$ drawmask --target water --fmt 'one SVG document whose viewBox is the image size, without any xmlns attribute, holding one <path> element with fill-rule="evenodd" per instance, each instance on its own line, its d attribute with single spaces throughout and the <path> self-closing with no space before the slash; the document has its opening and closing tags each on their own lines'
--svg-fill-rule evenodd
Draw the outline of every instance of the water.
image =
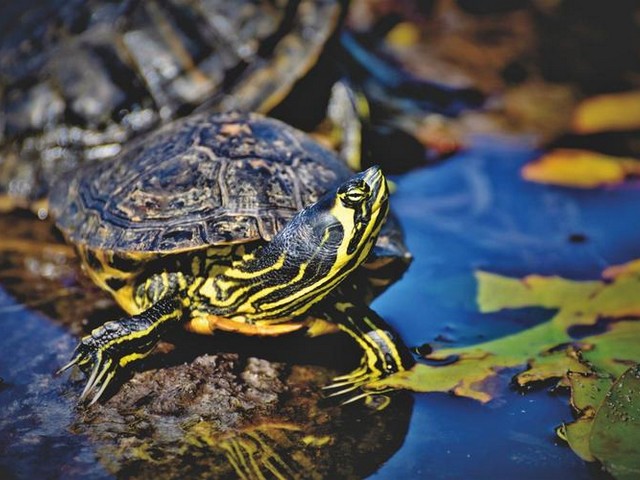
<svg viewBox="0 0 640 480">
<path fill-rule="evenodd" d="M 640 217 L 638 213 L 639 190 L 636 184 L 616 188 L 581 191 L 524 182 L 519 175 L 520 166 L 538 155 L 530 149 L 487 142 L 436 167 L 415 172 L 396 179 L 397 187 L 392 203 L 405 229 L 408 245 L 416 258 L 407 275 L 373 304 L 380 314 L 394 324 L 408 345 L 457 346 L 471 344 L 512 333 L 548 319 L 554 311 L 532 309 L 485 314 L 478 313 L 475 305 L 476 285 L 471 273 L 477 269 L 518 277 L 530 274 L 555 275 L 575 279 L 598 279 L 605 267 L 640 257 Z M 553 395 L 542 389 L 522 396 L 508 387 L 512 371 L 500 378 L 501 395 L 488 405 L 440 394 L 417 395 L 410 429 L 403 446 L 373 478 L 591 478 L 598 475 L 597 468 L 589 467 L 555 438 L 554 427 L 573 418 L 566 397 Z"/>
<path fill-rule="evenodd" d="M 68 428 L 73 420 L 75 400 L 63 379 L 54 377 L 53 373 L 58 366 L 63 364 L 76 342 L 75 338 L 39 313 L 15 308 L 20 306 L 0 290 L 0 306 L 5 310 L 0 312 L 0 342 L 2 353 L 0 360 L 0 376 L 3 380 L 0 397 L 0 478 L 6 479 L 21 478 L 110 478 L 106 471 L 96 462 L 90 443 L 81 435 L 72 435 Z"/>
<path fill-rule="evenodd" d="M 416 171 L 395 179 L 398 188 L 391 202 L 405 229 L 407 242 L 416 259 L 405 277 L 374 303 L 376 310 L 398 329 L 408 345 L 459 346 L 496 338 L 547 320 L 554 312 L 538 308 L 480 315 L 475 304 L 476 285 L 472 273 L 478 269 L 518 277 L 534 273 L 578 279 L 599 278 L 604 267 L 640 257 L 640 218 L 637 214 L 638 190 L 633 184 L 618 188 L 581 191 L 524 183 L 519 176 L 520 167 L 537 154 L 525 148 L 487 142 L 434 168 Z M 540 389 L 523 395 L 508 387 L 513 371 L 507 371 L 496 379 L 499 395 L 486 405 L 444 394 L 416 394 L 408 432 L 401 447 L 371 478 L 505 478 L 588 479 L 598 475 L 597 468 L 587 465 L 556 439 L 553 428 L 572 419 L 567 397 Z M 52 371 L 66 360 L 76 340 L 65 329 L 35 311 L 17 308 L 13 299 L 4 293 L 0 298 L 0 376 L 4 380 L 0 392 L 0 478 L 106 478 L 110 476 L 96 460 L 90 440 L 69 432 L 77 390 L 71 390 L 66 380 L 52 377 Z"/>
</svg>

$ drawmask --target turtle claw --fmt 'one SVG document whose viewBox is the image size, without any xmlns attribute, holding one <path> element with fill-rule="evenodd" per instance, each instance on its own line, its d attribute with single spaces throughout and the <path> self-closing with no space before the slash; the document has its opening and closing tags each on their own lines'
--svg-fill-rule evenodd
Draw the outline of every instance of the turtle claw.
<svg viewBox="0 0 640 480">
<path fill-rule="evenodd" d="M 340 388 L 345 387 L 349 387 L 339 392 L 334 392 L 328 396 L 334 396 L 338 395 L 342 392 L 347 392 L 357 388 L 369 382 L 370 378 L 364 375 L 354 375 L 350 378 L 334 377 L 334 382 L 321 388 L 325 390 L 331 390 Z"/>
<path fill-rule="evenodd" d="M 322 388 L 332 392 L 327 394 L 327 398 L 341 398 L 348 397 L 339 404 L 345 405 L 357 402 L 363 398 L 367 404 L 371 398 L 385 392 L 374 390 L 367 390 L 367 385 L 376 380 L 375 376 L 360 369 L 357 370 L 348 375 L 344 375 L 334 378 L 334 382 Z M 348 395 L 354 393 L 356 395 Z"/>
<path fill-rule="evenodd" d="M 390 403 L 390 398 L 384 394 L 394 390 L 390 388 L 378 389 L 371 388 L 370 385 L 378 380 L 387 376 L 378 372 L 372 372 L 367 366 L 364 360 L 357 369 L 347 374 L 334 377 L 332 383 L 323 387 L 323 390 L 327 391 L 326 397 L 329 398 L 339 399 L 344 398 L 339 404 L 343 406 L 363 400 L 366 405 L 379 410 L 384 408 Z"/>
<path fill-rule="evenodd" d="M 347 374 L 334 377 L 333 376 L 333 381 L 334 383 L 323 388 L 333 388 L 333 386 L 337 386 L 339 381 L 340 382 L 344 382 L 343 381 L 351 379 L 357 371 L 358 372 L 365 370 L 361 368 L 360 368 L 355 371 Z"/>
<path fill-rule="evenodd" d="M 90 406 L 96 403 L 103 394 L 109 384 L 115 375 L 117 368 L 117 363 L 109 354 L 108 350 L 102 348 L 97 336 L 90 335 L 83 338 L 75 350 L 72 359 L 65 365 L 56 372 L 56 376 L 76 365 L 82 370 L 89 375 L 87 382 L 79 398 L 80 403 L 85 402 L 93 393 L 93 396 L 88 405 Z"/>
<path fill-rule="evenodd" d="M 323 387 L 323 390 L 330 390 L 341 389 L 327 394 L 328 397 L 337 397 L 350 392 L 357 389 L 367 383 L 365 380 L 355 380 L 353 381 L 349 381 L 339 382 L 333 383 Z"/>
<path fill-rule="evenodd" d="M 172 295 L 157 302 L 150 308 L 140 314 L 114 321 L 109 321 L 94 330 L 82 339 L 76 348 L 69 363 L 59 369 L 57 373 L 61 373 L 76 364 L 89 378 L 80 396 L 80 402 L 84 402 L 93 395 L 88 405 L 92 405 L 98 401 L 116 374 L 118 370 L 149 355 L 160 339 L 162 332 L 166 332 L 168 328 L 180 322 L 182 318 L 182 302 Z"/>
<path fill-rule="evenodd" d="M 73 359 L 55 372 L 55 375 L 58 376 L 60 375 L 67 370 L 78 363 L 78 359 L 74 357 Z"/>
<path fill-rule="evenodd" d="M 363 400 L 365 405 L 376 410 L 383 410 L 391 401 L 390 397 L 384 394 L 392 391 L 394 389 L 374 390 L 367 390 L 365 385 L 370 382 L 364 382 L 357 385 L 353 385 L 350 387 L 328 395 L 329 398 L 336 398 L 346 396 L 352 392 L 358 392 L 354 395 L 352 395 L 340 402 L 340 405 L 343 406 Z"/>
<path fill-rule="evenodd" d="M 323 390 L 331 390 L 348 386 L 353 387 L 345 390 L 348 392 L 372 380 L 372 376 L 368 369 L 363 361 L 358 368 L 353 371 L 343 375 L 333 377 L 332 383 L 323 387 Z M 335 392 L 328 396 L 337 396 L 342 392 Z"/>
<path fill-rule="evenodd" d="M 93 355 L 93 362 L 94 366 L 90 376 L 80 396 L 80 402 L 84 402 L 94 391 L 95 393 L 88 405 L 90 406 L 96 403 L 102 395 L 114 376 L 116 370 L 113 359 L 109 358 L 103 358 L 103 353 L 99 351 Z"/>
</svg>

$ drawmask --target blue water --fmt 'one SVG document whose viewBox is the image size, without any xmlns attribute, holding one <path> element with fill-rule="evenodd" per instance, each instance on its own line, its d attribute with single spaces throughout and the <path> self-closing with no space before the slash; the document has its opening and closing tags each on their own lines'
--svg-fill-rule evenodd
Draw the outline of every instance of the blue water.
<svg viewBox="0 0 640 480">
<path fill-rule="evenodd" d="M 89 478 L 96 479 L 111 478 L 96 460 L 89 440 L 81 435 L 72 435 L 69 430 L 75 414 L 76 392 L 69 392 L 69 384 L 66 379 L 54 377 L 53 372 L 66 362 L 76 343 L 75 338 L 41 314 L 22 308 L 0 289 L 0 376 L 4 382 L 0 386 L 0 478 L 4 480 L 23 479 Z"/>
<path fill-rule="evenodd" d="M 546 186 L 523 181 L 519 173 L 521 166 L 539 154 L 526 148 L 497 146 L 487 143 L 471 152 L 462 154 L 436 167 L 413 172 L 397 179 L 397 190 L 391 201 L 404 227 L 408 245 L 414 256 L 414 261 L 407 274 L 373 305 L 393 323 L 408 343 L 418 345 L 455 330 L 459 344 L 473 343 L 491 336 L 499 336 L 531 325 L 532 319 L 523 318 L 522 313 L 482 315 L 476 309 L 473 270 L 483 270 L 519 278 L 528 274 L 557 275 L 572 279 L 598 279 L 604 268 L 640 257 L 640 186 L 631 184 L 611 189 L 580 190 Z M 584 242 L 572 243 L 571 235 L 584 235 Z M 552 312 L 541 312 L 540 322 Z M 526 311 L 525 317 L 536 316 Z"/>
<path fill-rule="evenodd" d="M 414 172 L 396 179 L 397 187 L 392 203 L 404 226 L 408 244 L 415 258 L 406 276 L 373 304 L 380 314 L 394 324 L 409 345 L 460 346 L 499 337 L 547 320 L 554 312 L 541 309 L 527 309 L 487 314 L 479 314 L 475 305 L 476 286 L 472 273 L 478 269 L 518 277 L 530 274 L 557 275 L 574 279 L 598 279 L 604 267 L 640 258 L 640 188 L 632 184 L 606 189 L 578 190 L 540 185 L 523 181 L 518 174 L 522 165 L 538 155 L 527 148 L 497 146 L 486 142 L 472 152 L 461 154 L 437 167 Z M 584 463 L 555 438 L 554 427 L 573 418 L 566 397 L 552 394 L 543 389 L 523 395 L 508 388 L 511 372 L 498 380 L 503 392 L 487 405 L 442 394 L 417 394 L 410 430 L 403 446 L 373 478 L 465 478 L 578 479 L 599 477 L 599 470 Z"/>
<path fill-rule="evenodd" d="M 394 325 L 409 345 L 457 346 L 471 344 L 518 331 L 548 319 L 554 312 L 536 308 L 485 314 L 478 313 L 475 303 L 476 287 L 472 272 L 478 269 L 519 277 L 534 273 L 579 279 L 598 278 L 605 267 L 640 257 L 640 191 L 634 184 L 610 189 L 580 191 L 522 182 L 518 173 L 522 165 L 537 154 L 529 149 L 486 143 L 437 166 L 416 171 L 395 179 L 398 188 L 391 202 L 405 229 L 407 241 L 415 259 L 407 275 L 373 304 L 377 311 Z M 497 377 L 498 397 L 487 405 L 443 394 L 416 394 L 412 420 L 403 445 L 372 478 L 379 479 L 411 478 L 538 479 L 584 479 L 597 477 L 597 469 L 586 465 L 555 437 L 553 427 L 572 418 L 567 398 L 542 389 L 524 394 L 509 389 L 510 371 Z M 94 460 L 89 441 L 68 433 L 76 391 L 68 391 L 64 380 L 51 377 L 51 372 L 66 360 L 75 341 L 66 331 L 39 314 L 28 310 L 7 310 L 15 303 L 3 293 L 0 297 L 0 375 L 4 380 L 0 393 L 0 478 L 78 478 L 90 472 L 92 478 L 104 478 L 109 476 Z M 59 414 L 54 418 L 42 416 L 38 408 L 45 404 Z M 16 458 L 31 459 L 20 463 L 20 470 L 15 470 Z"/>
</svg>

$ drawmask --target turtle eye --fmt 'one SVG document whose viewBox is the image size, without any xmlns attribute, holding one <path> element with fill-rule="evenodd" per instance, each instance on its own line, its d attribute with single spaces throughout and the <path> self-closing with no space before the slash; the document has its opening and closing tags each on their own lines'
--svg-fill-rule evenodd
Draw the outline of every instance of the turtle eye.
<svg viewBox="0 0 640 480">
<path fill-rule="evenodd" d="M 348 182 L 339 188 L 338 194 L 343 204 L 347 207 L 353 207 L 362 203 L 369 197 L 371 189 L 367 183 L 361 180 Z"/>
</svg>

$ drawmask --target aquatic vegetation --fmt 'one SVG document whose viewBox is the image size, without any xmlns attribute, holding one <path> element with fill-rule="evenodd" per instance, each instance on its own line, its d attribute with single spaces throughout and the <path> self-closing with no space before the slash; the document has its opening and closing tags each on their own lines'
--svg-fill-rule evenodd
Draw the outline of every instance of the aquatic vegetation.
<svg viewBox="0 0 640 480">
<path fill-rule="evenodd" d="M 524 166 L 521 173 L 524 179 L 535 182 L 577 188 L 593 188 L 618 184 L 640 175 L 640 165 L 638 147 L 632 141 L 622 149 L 623 153 L 614 147 L 616 141 L 611 137 L 601 143 L 605 147 L 603 152 L 596 148 L 588 149 L 571 147 L 567 148 L 553 147 L 537 160 Z M 632 90 L 619 93 L 602 94 L 585 99 L 574 108 L 568 131 L 578 135 L 572 141 L 590 139 L 597 135 L 609 134 L 613 132 L 627 132 L 632 139 L 640 128 L 640 108 L 632 108 L 640 105 L 640 90 Z"/>
<path fill-rule="evenodd" d="M 495 382 L 490 381 L 505 369 L 516 368 L 522 370 L 514 378 L 514 383 L 521 388 L 552 380 L 571 391 L 572 405 L 578 416 L 576 422 L 560 427 L 558 431 L 580 457 L 588 461 L 600 460 L 608 471 L 623 478 L 631 472 L 638 473 L 637 450 L 638 423 L 640 419 L 640 381 L 637 376 L 640 359 L 640 261 L 605 270 L 602 280 L 576 281 L 554 276 L 531 275 L 521 279 L 507 277 L 482 271 L 476 272 L 478 309 L 484 314 L 509 309 L 520 309 L 528 307 L 541 307 L 555 310 L 553 317 L 547 321 L 520 332 L 475 345 L 437 350 L 426 357 L 433 361 L 454 360 L 440 366 L 420 364 L 410 371 L 400 373 L 382 381 L 381 385 L 407 388 L 421 392 L 439 392 L 450 391 L 457 395 L 487 402 L 496 397 Z M 585 328 L 592 331 L 592 335 L 580 337 Z M 612 446 L 622 444 L 621 451 Z"/>
<path fill-rule="evenodd" d="M 636 130 L 640 128 L 640 109 L 630 107 L 640 105 L 640 90 L 633 90 L 623 92 L 598 95 L 586 99 L 575 109 L 572 122 L 572 130 L 577 133 L 585 134 L 596 132 L 616 130 Z"/>
<path fill-rule="evenodd" d="M 562 148 L 551 150 L 535 162 L 525 165 L 522 170 L 522 174 L 525 179 L 536 182 L 578 188 L 593 188 L 601 186 L 621 183 L 631 176 L 640 174 L 640 161 L 630 157 L 618 157 L 587 150 Z"/>
</svg>

